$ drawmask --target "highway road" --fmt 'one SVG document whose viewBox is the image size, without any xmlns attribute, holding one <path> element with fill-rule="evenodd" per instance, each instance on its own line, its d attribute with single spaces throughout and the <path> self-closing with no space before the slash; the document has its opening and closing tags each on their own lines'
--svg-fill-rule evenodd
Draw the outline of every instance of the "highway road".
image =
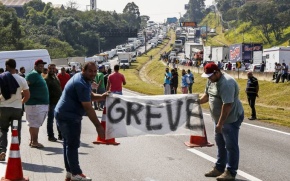
<svg viewBox="0 0 290 181">
<path fill-rule="evenodd" d="M 162 135 L 158 136 L 148 135 L 144 136 L 120 138 L 116 139 L 121 144 L 117 146 L 105 145 L 95 145 L 90 142 L 95 140 L 97 135 L 95 130 L 87 117 L 84 117 L 82 131 L 82 144 L 79 150 L 80 154 L 80 164 L 85 174 L 93 178 L 93 180 L 108 181 L 205 181 L 216 180 L 212 178 L 206 178 L 203 176 L 214 164 L 216 153 L 216 147 L 193 148 L 189 148 L 184 145 L 184 142 L 189 140 L 190 135 L 181 134 L 177 135 Z M 243 181 L 246 180 L 256 181 L 263 180 L 267 181 L 280 180 L 290 180 L 289 170 L 290 166 L 290 159 L 289 155 L 290 145 L 289 139 L 290 135 L 289 129 L 285 128 L 281 130 L 278 128 L 273 128 L 258 122 L 245 120 L 241 127 L 240 134 L 240 148 L 241 152 L 240 165 L 237 180 Z M 31 181 L 49 181 L 54 180 L 58 181 L 63 180 L 65 173 L 62 157 L 62 145 L 60 141 L 55 143 L 47 141 L 46 129 L 43 125 L 40 130 L 40 142 L 44 144 L 45 148 L 41 149 L 29 148 L 28 143 L 29 136 L 27 124 L 23 120 L 21 152 L 21 158 L 25 176 L 29 176 Z M 204 119 L 209 141 L 214 143 L 213 128 L 213 124 L 211 118 L 206 110 L 204 110 Z M 0 176 L 4 176 L 6 162 L 0 164 Z M 138 96 L 139 94 L 125 90 L 124 95 Z M 97 111 L 98 117 L 101 119 L 102 112 Z"/>
</svg>

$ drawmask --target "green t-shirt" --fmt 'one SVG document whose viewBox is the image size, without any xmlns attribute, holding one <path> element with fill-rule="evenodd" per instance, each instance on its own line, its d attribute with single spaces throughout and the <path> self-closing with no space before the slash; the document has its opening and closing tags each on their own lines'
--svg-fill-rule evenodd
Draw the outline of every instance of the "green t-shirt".
<svg viewBox="0 0 290 181">
<path fill-rule="evenodd" d="M 24 104 L 29 105 L 48 105 L 49 103 L 49 97 L 48 88 L 46 83 L 41 74 L 34 70 L 32 70 L 26 77 L 26 79 L 29 83 L 30 99 Z"/>
<path fill-rule="evenodd" d="M 100 83 L 99 88 L 101 88 L 105 89 L 104 78 L 104 74 L 101 72 L 97 73 L 97 74 L 95 79 L 98 84 L 101 80 L 101 85 Z"/>
<path fill-rule="evenodd" d="M 217 123 L 221 114 L 222 109 L 222 105 L 228 103 L 232 103 L 232 107 L 230 112 L 225 122 L 226 123 L 230 123 L 235 122 L 244 111 L 241 103 L 239 99 L 239 88 L 237 83 L 234 78 L 233 78 L 229 75 L 225 73 L 224 72 L 218 82 L 211 83 L 209 80 L 206 87 L 205 93 L 209 95 L 209 103 L 211 115 L 216 124 Z"/>
</svg>

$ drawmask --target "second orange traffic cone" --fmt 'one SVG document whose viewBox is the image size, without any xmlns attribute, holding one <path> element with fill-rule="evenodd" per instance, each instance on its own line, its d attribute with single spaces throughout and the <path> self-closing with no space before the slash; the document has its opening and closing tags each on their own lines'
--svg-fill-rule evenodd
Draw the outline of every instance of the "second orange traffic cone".
<svg viewBox="0 0 290 181">
<path fill-rule="evenodd" d="M 9 156 L 7 164 L 5 177 L 2 178 L 1 181 L 29 181 L 29 178 L 24 178 L 23 175 L 22 164 L 21 160 L 19 144 L 18 135 L 17 127 L 18 123 L 17 121 L 14 121 L 13 124 L 14 127 L 12 131 L 12 139 L 10 149 Z"/>
<path fill-rule="evenodd" d="M 198 136 L 192 135 L 190 136 L 190 140 L 189 142 L 185 142 L 185 145 L 192 148 L 193 147 L 210 147 L 214 145 L 215 144 L 213 144 L 209 142 L 208 143 L 206 131 L 204 126 L 203 133 L 204 131 L 204 136 Z"/>
<path fill-rule="evenodd" d="M 96 141 L 92 142 L 95 144 L 101 144 L 114 145 L 118 145 L 121 144 L 117 142 L 116 143 L 115 138 L 107 139 L 100 138 L 98 135 Z M 101 124 L 105 131 L 106 129 L 106 107 L 104 107 L 103 112 L 101 123 Z"/>
</svg>

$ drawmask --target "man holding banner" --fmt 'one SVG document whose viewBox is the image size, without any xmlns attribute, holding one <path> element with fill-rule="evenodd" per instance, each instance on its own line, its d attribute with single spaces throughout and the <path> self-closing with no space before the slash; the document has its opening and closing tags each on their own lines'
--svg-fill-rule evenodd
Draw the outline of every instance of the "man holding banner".
<svg viewBox="0 0 290 181">
<path fill-rule="evenodd" d="M 242 122 L 244 118 L 244 111 L 241 103 L 239 99 L 239 88 L 237 83 L 234 78 L 224 72 L 223 74 L 215 63 L 208 63 L 204 68 L 204 72 L 201 76 L 208 78 L 208 80 L 205 91 L 204 95 L 199 99 L 200 105 L 209 101 L 211 115 L 213 120 L 215 123 L 215 139 L 218 150 L 217 157 L 214 169 L 204 175 L 207 177 L 217 177 L 217 181 L 225 181 L 234 180 L 237 173 L 239 161 L 239 148 L 238 141 L 239 129 Z"/>
<path fill-rule="evenodd" d="M 82 117 L 86 114 L 94 125 L 99 136 L 99 137 L 104 138 L 105 134 L 104 130 L 99 121 L 95 111 L 90 103 L 93 101 L 103 101 L 109 93 L 105 93 L 101 95 L 93 93 L 91 87 L 91 83 L 94 79 L 97 73 L 97 67 L 94 62 L 87 62 L 83 67 L 82 72 L 75 74 L 68 82 L 64 89 L 61 97 L 56 106 L 55 111 L 55 117 L 63 137 L 64 161 L 67 173 L 66 180 L 74 180 L 91 181 L 90 178 L 85 176 L 82 171 L 79 165 L 78 153 L 78 149 L 80 145 L 81 125 Z"/>
</svg>

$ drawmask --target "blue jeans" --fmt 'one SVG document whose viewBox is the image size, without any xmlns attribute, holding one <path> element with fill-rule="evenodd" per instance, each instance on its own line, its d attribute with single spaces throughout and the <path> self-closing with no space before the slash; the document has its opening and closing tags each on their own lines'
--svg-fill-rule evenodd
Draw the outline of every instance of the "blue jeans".
<svg viewBox="0 0 290 181">
<path fill-rule="evenodd" d="M 53 126 L 54 118 L 54 110 L 56 105 L 54 105 L 50 104 L 49 107 L 47 119 L 47 133 L 49 138 L 55 137 L 54 136 Z M 60 137 L 62 136 L 58 126 L 57 124 L 58 136 Z"/>
<path fill-rule="evenodd" d="M 216 167 L 220 172 L 224 172 L 224 171 L 227 166 L 227 169 L 234 177 L 237 173 L 239 162 L 239 150 L 238 139 L 240 126 L 243 121 L 244 117 L 244 112 L 238 119 L 237 121 L 232 123 L 226 124 L 224 124 L 222 129 L 222 133 L 216 133 L 215 136 L 215 140 L 218 148 L 217 157 Z"/>
<path fill-rule="evenodd" d="M 56 115 L 57 124 L 58 124 L 63 137 L 63 146 L 64 160 L 66 171 L 71 173 L 74 175 L 80 174 L 83 172 L 82 171 L 79 164 L 78 149 L 80 146 L 81 126 L 81 120 L 65 120 L 57 116 Z"/>
</svg>

